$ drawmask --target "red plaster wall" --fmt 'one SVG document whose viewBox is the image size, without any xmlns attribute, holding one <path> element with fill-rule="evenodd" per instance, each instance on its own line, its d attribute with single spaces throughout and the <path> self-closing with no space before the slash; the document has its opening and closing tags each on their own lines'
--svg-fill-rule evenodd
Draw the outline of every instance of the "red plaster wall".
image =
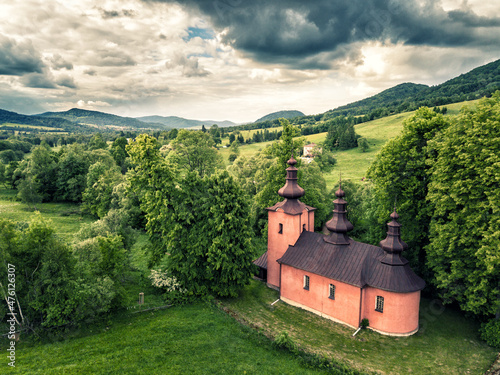
<svg viewBox="0 0 500 375">
<path fill-rule="evenodd" d="M 306 272 L 286 265 L 282 265 L 282 279 L 280 293 L 281 296 L 313 309 L 355 327 L 359 327 L 360 305 L 360 288 L 324 277 Z M 329 284 L 336 285 L 335 300 L 329 299 Z M 303 289 L 303 283 L 304 275 L 308 275 L 310 278 L 309 290 Z"/>
<path fill-rule="evenodd" d="M 291 215 L 287 214 L 281 210 L 268 212 L 268 248 L 267 281 L 270 284 L 279 287 L 280 279 L 279 273 L 280 267 L 276 260 L 282 257 L 285 252 L 290 245 L 294 245 L 301 234 L 304 223 L 306 230 L 314 231 L 314 212 L 310 211 L 304 210 L 302 214 L 296 215 Z M 279 223 L 283 224 L 283 230 L 281 234 L 279 232 Z"/>
<path fill-rule="evenodd" d="M 420 291 L 409 293 L 397 293 L 385 291 L 370 287 L 363 288 L 363 311 L 362 318 L 368 318 L 370 327 L 383 332 L 391 334 L 408 334 L 417 330 L 419 323 L 419 313 Z M 382 313 L 375 310 L 376 300 L 377 295 L 384 297 L 384 308 Z"/>
</svg>

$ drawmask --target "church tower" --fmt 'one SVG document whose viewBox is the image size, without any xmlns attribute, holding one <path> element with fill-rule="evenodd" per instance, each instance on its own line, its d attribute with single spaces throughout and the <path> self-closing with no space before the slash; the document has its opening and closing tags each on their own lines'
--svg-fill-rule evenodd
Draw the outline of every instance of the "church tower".
<svg viewBox="0 0 500 375">
<path fill-rule="evenodd" d="M 304 195 L 304 190 L 297 184 L 297 169 L 295 166 L 297 162 L 292 156 L 288 162 L 287 175 L 285 184 L 277 193 L 285 199 L 271 207 L 267 208 L 268 212 L 268 240 L 267 263 L 267 285 L 279 290 L 280 284 L 280 266 L 277 262 L 287 250 L 289 246 L 294 245 L 303 231 L 314 231 L 314 212 L 315 208 L 308 206 L 297 199 Z"/>
</svg>

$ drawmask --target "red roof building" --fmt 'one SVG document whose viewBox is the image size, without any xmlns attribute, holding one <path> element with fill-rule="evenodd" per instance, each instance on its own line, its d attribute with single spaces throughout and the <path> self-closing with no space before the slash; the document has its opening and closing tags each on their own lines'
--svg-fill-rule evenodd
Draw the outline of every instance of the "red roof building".
<svg viewBox="0 0 500 375">
<path fill-rule="evenodd" d="M 380 242 L 380 247 L 354 241 L 346 235 L 354 227 L 347 219 L 345 195 L 340 186 L 336 194 L 332 219 L 327 224 L 329 235 L 314 232 L 314 208 L 303 203 L 298 199 L 304 195 L 304 191 L 298 184 L 296 162 L 292 157 L 288 162 L 286 185 L 277 193 L 285 199 L 268 209 L 268 251 L 253 263 L 261 267 L 261 276 L 266 279 L 268 286 L 280 290 L 280 299 L 287 303 L 355 328 L 359 327 L 363 319 L 369 319 L 369 328 L 383 334 L 399 336 L 406 336 L 417 332 L 419 324 L 420 291 L 425 287 L 425 282 L 413 272 L 407 261 L 401 254 L 408 246 L 400 238 L 400 225 L 397 220 L 400 216 L 394 211 L 391 215 L 387 237 Z"/>
</svg>

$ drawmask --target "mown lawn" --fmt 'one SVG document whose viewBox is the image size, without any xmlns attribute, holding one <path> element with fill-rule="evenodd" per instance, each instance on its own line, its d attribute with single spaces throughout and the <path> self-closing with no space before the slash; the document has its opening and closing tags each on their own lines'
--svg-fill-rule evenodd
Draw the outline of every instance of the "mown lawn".
<svg viewBox="0 0 500 375">
<path fill-rule="evenodd" d="M 2 356 L 0 367 L 0 373 L 27 374 L 191 374 L 324 374 L 321 370 L 307 368 L 305 364 L 288 352 L 275 349 L 267 338 L 242 325 L 210 304 L 199 303 L 170 309 L 128 315 L 109 323 L 88 327 L 80 332 L 80 337 L 75 337 L 59 342 L 40 344 L 33 346 L 21 340 L 16 347 L 16 369 L 5 370 L 7 358 Z M 1 347 L 2 352 L 6 352 L 6 343 L 3 339 Z"/>
<path fill-rule="evenodd" d="M 354 330 L 301 309 L 288 305 L 281 301 L 272 306 L 270 305 L 280 297 L 277 292 L 268 288 L 261 282 L 254 281 L 243 291 L 241 298 L 224 300 L 223 304 L 245 321 L 256 327 L 267 335 L 274 336 L 283 331 L 287 331 L 294 341 L 303 349 L 332 358 L 359 370 L 378 371 L 384 374 L 484 374 L 499 353 L 479 340 L 478 333 L 478 323 L 467 319 L 458 312 L 448 307 L 444 308 L 436 301 L 422 300 L 420 312 L 420 331 L 412 336 L 403 338 L 384 336 L 369 330 L 363 330 L 353 337 Z"/>
</svg>

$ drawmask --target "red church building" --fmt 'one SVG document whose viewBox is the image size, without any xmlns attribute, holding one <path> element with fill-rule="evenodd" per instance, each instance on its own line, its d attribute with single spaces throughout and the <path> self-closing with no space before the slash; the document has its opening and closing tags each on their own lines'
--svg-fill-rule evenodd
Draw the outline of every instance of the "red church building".
<svg viewBox="0 0 500 375">
<path fill-rule="evenodd" d="M 298 199 L 304 195 L 304 191 L 298 184 L 296 162 L 292 157 L 288 162 L 286 184 L 277 193 L 285 199 L 268 209 L 268 251 L 253 263 L 259 266 L 269 286 L 279 290 L 281 300 L 285 302 L 354 328 L 359 327 L 363 319 L 369 319 L 369 328 L 383 334 L 398 336 L 408 336 L 418 331 L 419 323 L 420 291 L 425 287 L 425 282 L 413 272 L 405 258 L 400 255 L 408 246 L 400 238 L 399 215 L 394 211 L 390 216 L 392 220 L 388 225 L 387 237 L 380 243 L 380 247 L 353 241 L 347 234 L 354 226 L 347 220 L 345 195 L 341 188 L 335 193 L 337 198 L 334 202 L 333 217 L 326 225 L 331 234 L 327 235 L 314 232 L 314 208 L 303 203 Z"/>
</svg>

